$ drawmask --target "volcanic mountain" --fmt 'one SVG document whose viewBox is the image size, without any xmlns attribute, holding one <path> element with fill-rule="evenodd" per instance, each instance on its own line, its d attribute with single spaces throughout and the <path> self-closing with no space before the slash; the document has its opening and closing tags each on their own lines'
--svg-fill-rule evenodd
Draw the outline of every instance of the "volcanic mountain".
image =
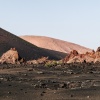
<svg viewBox="0 0 100 100">
<path fill-rule="evenodd" d="M 37 59 L 44 56 L 44 57 L 48 57 L 49 59 L 53 59 L 58 60 L 64 58 L 66 55 L 66 53 L 59 52 L 55 51 L 42 48 L 36 46 L 18 37 L 9 32 L 4 30 L 5 29 L 0 28 L 0 56 L 5 52 L 9 50 L 11 48 L 16 48 L 16 49 L 19 53 L 19 54 L 21 57 L 27 59 L 25 60 Z"/>
<path fill-rule="evenodd" d="M 21 38 L 39 47 L 40 47 L 51 50 L 62 52 L 66 53 L 70 53 L 71 51 L 76 50 L 80 53 L 84 53 L 88 51 L 89 53 L 91 50 L 91 49 L 78 45 L 73 43 L 61 40 L 47 37 L 43 36 L 21 36 Z"/>
</svg>

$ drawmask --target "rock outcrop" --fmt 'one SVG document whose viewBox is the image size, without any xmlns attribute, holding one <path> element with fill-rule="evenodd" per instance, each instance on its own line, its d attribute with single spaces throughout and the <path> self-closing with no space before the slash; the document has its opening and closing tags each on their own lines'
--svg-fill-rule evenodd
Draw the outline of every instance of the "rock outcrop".
<svg viewBox="0 0 100 100">
<path fill-rule="evenodd" d="M 31 60 L 27 61 L 27 64 L 36 64 L 34 65 L 42 64 L 46 63 L 48 61 L 48 57 L 42 57 L 36 60 Z"/>
<path fill-rule="evenodd" d="M 99 46 L 96 52 L 94 50 L 91 52 L 87 52 L 84 54 L 79 54 L 78 51 L 75 50 L 71 51 L 69 55 L 63 59 L 63 62 L 66 63 L 70 63 L 81 62 L 79 63 L 85 62 L 89 63 L 94 62 L 92 63 L 100 62 L 100 48 Z"/>
<path fill-rule="evenodd" d="M 2 55 L 0 59 L 0 63 L 4 64 L 2 63 L 8 63 L 13 64 L 18 63 L 21 57 L 19 56 L 18 51 L 14 48 L 12 48 L 6 52 Z"/>
</svg>

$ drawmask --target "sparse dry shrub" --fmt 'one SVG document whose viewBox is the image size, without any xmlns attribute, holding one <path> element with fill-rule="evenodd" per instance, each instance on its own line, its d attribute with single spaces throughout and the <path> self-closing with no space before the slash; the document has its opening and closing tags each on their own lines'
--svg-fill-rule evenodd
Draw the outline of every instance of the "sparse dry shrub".
<svg viewBox="0 0 100 100">
<path fill-rule="evenodd" d="M 60 65 L 64 62 L 60 61 L 57 61 L 53 60 L 54 61 L 48 61 L 45 65 L 45 67 L 51 67 L 55 66 Z"/>
</svg>

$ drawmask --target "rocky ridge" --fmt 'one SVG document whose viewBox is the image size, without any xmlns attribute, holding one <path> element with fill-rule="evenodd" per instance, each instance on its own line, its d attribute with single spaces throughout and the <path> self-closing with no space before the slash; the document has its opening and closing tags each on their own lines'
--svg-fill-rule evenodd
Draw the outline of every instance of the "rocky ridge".
<svg viewBox="0 0 100 100">
<path fill-rule="evenodd" d="M 84 62 L 89 63 L 94 62 L 92 63 L 100 62 L 100 47 L 98 47 L 97 51 L 92 50 L 92 52 L 87 52 L 84 54 L 77 53 L 79 52 L 76 50 L 71 51 L 69 55 L 64 58 L 63 61 L 65 63 L 73 63 L 77 62 L 82 63 Z"/>
</svg>

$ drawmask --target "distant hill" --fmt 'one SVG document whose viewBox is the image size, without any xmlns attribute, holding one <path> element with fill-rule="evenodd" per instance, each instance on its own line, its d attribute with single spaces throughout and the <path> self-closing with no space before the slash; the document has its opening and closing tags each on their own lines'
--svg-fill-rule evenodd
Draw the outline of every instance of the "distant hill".
<svg viewBox="0 0 100 100">
<path fill-rule="evenodd" d="M 9 32 L 4 30 L 5 29 L 0 28 L 0 56 L 5 52 L 11 48 L 15 47 L 18 51 L 21 57 L 25 58 L 26 60 L 37 59 L 40 57 L 44 56 L 47 57 L 48 55 L 49 59 L 53 59 L 58 60 L 63 58 L 67 55 L 64 53 L 51 50 L 47 50 L 47 49 L 40 48 L 22 39 L 16 36 Z"/>
<path fill-rule="evenodd" d="M 64 41 L 57 39 L 47 37 L 41 36 L 20 36 L 21 38 L 39 47 L 45 48 L 51 50 L 62 52 L 66 53 L 70 53 L 70 51 L 75 50 L 76 50 L 80 53 L 84 53 L 88 51 L 91 51 L 91 49 L 78 45 L 70 42 Z"/>
</svg>

